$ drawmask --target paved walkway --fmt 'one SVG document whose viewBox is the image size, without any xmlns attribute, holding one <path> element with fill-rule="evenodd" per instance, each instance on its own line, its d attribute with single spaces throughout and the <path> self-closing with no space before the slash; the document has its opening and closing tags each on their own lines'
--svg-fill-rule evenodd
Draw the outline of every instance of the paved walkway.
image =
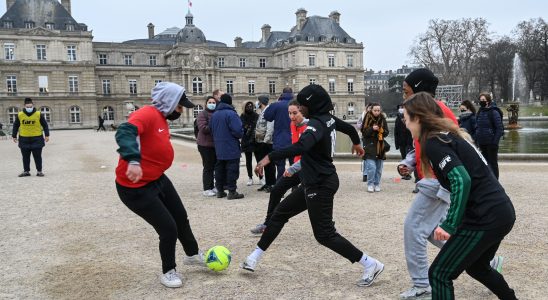
<svg viewBox="0 0 548 300">
<path fill-rule="evenodd" d="M 250 274 L 240 272 L 236 265 L 255 247 L 257 239 L 248 233 L 250 228 L 263 219 L 268 201 L 267 194 L 255 191 L 258 186 L 246 186 L 245 167 L 241 168 L 239 191 L 245 193 L 245 199 L 233 201 L 202 197 L 201 192 L 201 160 L 193 143 L 173 140 L 176 153 L 175 162 L 167 173 L 181 195 L 190 216 L 194 232 L 203 250 L 218 244 L 227 246 L 233 252 L 233 264 L 226 272 L 218 274 L 198 268 L 183 266 L 181 261 L 182 249 L 178 246 L 177 253 L 179 268 L 186 280 L 182 289 L 172 290 L 161 287 L 156 277 L 160 270 L 156 235 L 150 227 L 121 204 L 114 189 L 114 168 L 118 164 L 113 132 L 99 133 L 89 130 L 53 131 L 50 141 L 44 149 L 44 178 L 36 177 L 34 166 L 31 177 L 17 178 L 22 169 L 19 148 L 10 140 L 0 140 L 0 284 L 0 299 L 22 298 L 43 299 L 76 298 L 160 298 L 211 299 L 218 298 L 251 299 L 290 298 L 309 299 L 328 298 L 397 299 L 397 294 L 410 286 L 403 255 L 402 224 L 412 199 L 412 183 L 407 181 L 394 182 L 396 162 L 385 163 L 381 193 L 367 194 L 361 181 L 360 162 L 346 160 L 336 163 L 341 184 L 335 200 L 334 216 L 338 231 L 359 247 L 386 264 L 386 271 L 371 288 L 359 288 L 352 284 L 360 277 L 361 269 L 321 246 L 314 240 L 306 213 L 291 220 L 265 256 L 257 272 Z M 503 243 L 499 253 L 507 257 L 503 272 L 521 299 L 543 299 L 548 293 L 544 278 L 548 278 L 548 204 L 547 163 L 509 163 L 501 163 L 501 181 L 514 202 L 519 217 L 514 230 Z M 456 283 L 457 299 L 495 299 L 492 295 L 464 274 Z M 431 259 L 438 252 L 431 248 Z"/>
</svg>

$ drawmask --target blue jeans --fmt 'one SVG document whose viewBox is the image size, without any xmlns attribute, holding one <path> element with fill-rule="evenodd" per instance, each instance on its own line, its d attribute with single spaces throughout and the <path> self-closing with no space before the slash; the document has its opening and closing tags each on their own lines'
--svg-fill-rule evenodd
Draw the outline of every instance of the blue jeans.
<svg viewBox="0 0 548 300">
<path fill-rule="evenodd" d="M 376 186 L 380 185 L 380 179 L 382 174 L 383 164 L 383 160 L 379 159 L 368 159 L 366 160 L 367 180 L 368 186 L 372 185 Z"/>
</svg>

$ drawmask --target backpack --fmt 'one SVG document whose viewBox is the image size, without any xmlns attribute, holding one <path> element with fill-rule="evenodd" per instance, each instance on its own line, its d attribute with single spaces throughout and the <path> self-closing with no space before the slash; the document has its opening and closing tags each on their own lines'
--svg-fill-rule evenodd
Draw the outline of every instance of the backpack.
<svg viewBox="0 0 548 300">
<path fill-rule="evenodd" d="M 193 123 L 194 129 L 194 134 L 195 138 L 197 138 L 199 130 L 197 122 L 197 118 L 195 118 Z"/>
<path fill-rule="evenodd" d="M 499 107 L 495 106 L 494 108 L 493 106 L 493 110 L 499 113 L 500 115 L 503 130 L 502 133 L 502 139 L 504 140 L 505 138 L 503 118 L 503 113 Z M 492 126 L 496 125 L 495 124 L 495 122 L 492 110 L 489 114 L 489 118 Z"/>
</svg>

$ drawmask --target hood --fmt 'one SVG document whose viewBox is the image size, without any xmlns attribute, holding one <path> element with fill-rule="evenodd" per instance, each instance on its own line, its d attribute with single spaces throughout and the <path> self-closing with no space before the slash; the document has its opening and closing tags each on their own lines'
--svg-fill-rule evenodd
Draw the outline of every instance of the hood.
<svg viewBox="0 0 548 300">
<path fill-rule="evenodd" d="M 281 97 L 280 95 L 279 101 L 289 101 L 293 99 L 294 97 L 293 93 L 282 93 Z"/>
<path fill-rule="evenodd" d="M 216 107 L 216 111 L 221 110 L 231 110 L 235 111 L 234 107 L 231 105 L 224 103 L 225 102 L 221 102 L 219 103 L 218 103 Z"/>
<path fill-rule="evenodd" d="M 299 104 L 308 107 L 308 112 L 310 117 L 316 115 L 328 113 L 334 109 L 331 99 L 328 93 L 321 85 L 312 84 L 305 87 L 301 90 L 297 96 L 297 100 Z"/>
<path fill-rule="evenodd" d="M 255 103 L 251 101 L 247 101 L 243 104 L 242 109 L 242 111 L 245 115 L 245 110 L 246 104 L 247 106 L 250 102 L 253 108 L 255 108 Z"/>
<path fill-rule="evenodd" d="M 160 82 L 153 88 L 151 93 L 152 103 L 164 116 L 167 116 L 173 112 L 177 106 L 179 102 L 185 91 L 185 88 L 177 84 L 169 82 Z"/>
</svg>

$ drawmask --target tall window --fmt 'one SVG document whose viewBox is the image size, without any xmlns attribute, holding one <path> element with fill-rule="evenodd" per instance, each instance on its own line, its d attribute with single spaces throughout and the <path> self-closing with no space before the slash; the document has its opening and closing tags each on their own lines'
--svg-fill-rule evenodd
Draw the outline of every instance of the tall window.
<svg viewBox="0 0 548 300">
<path fill-rule="evenodd" d="M 44 95 L 48 93 L 48 76 L 38 76 L 38 81 L 39 93 L 42 95 Z"/>
<path fill-rule="evenodd" d="M 152 66 L 156 66 L 157 64 L 157 59 L 156 55 L 149 55 L 149 65 Z"/>
<path fill-rule="evenodd" d="M 78 82 L 78 76 L 72 75 L 73 76 L 69 76 L 69 93 L 78 93 L 79 89 Z"/>
<path fill-rule="evenodd" d="M 157 80 L 154 80 L 154 86 L 155 86 L 163 81 L 164 80 L 159 79 L 155 79 Z"/>
<path fill-rule="evenodd" d="M 331 93 L 335 93 L 335 80 L 334 78 L 330 78 L 329 81 L 329 92 Z"/>
<path fill-rule="evenodd" d="M 8 120 L 10 125 L 13 125 L 15 121 L 18 117 L 18 112 L 19 112 L 17 107 L 9 107 L 8 110 Z"/>
<path fill-rule="evenodd" d="M 197 117 L 199 114 L 200 113 L 204 110 L 204 107 L 201 105 L 200 104 L 196 105 L 193 109 L 193 114 L 194 118 L 198 118 Z"/>
<path fill-rule="evenodd" d="M 328 54 L 328 66 L 331 67 L 335 67 L 335 55 L 333 54 Z"/>
<path fill-rule="evenodd" d="M 11 43 L 8 43 L 4 44 L 4 56 L 5 60 L 15 60 L 15 51 L 14 53 L 15 48 L 15 44 Z"/>
<path fill-rule="evenodd" d="M 315 66 L 316 64 L 316 55 L 314 54 L 309 54 L 309 66 Z"/>
<path fill-rule="evenodd" d="M 348 104 L 347 111 L 347 115 L 349 116 L 353 116 L 354 114 L 354 104 L 353 102 L 349 102 Z"/>
<path fill-rule="evenodd" d="M 248 93 L 250 96 L 255 95 L 255 81 L 251 80 L 249 81 L 248 82 Z"/>
<path fill-rule="evenodd" d="M 269 92 L 271 95 L 275 95 L 276 93 L 276 81 L 272 80 L 270 80 L 269 83 Z"/>
<path fill-rule="evenodd" d="M 133 65 L 133 59 L 132 55 L 124 55 L 124 64 L 127 65 Z"/>
<path fill-rule="evenodd" d="M 49 108 L 50 107 L 44 106 L 40 108 L 41 115 L 43 116 L 47 123 L 51 123 L 51 109 Z"/>
<path fill-rule="evenodd" d="M 81 109 L 77 106 L 72 106 L 69 111 L 70 117 L 69 123 L 81 123 Z"/>
<path fill-rule="evenodd" d="M 259 67 L 262 68 L 266 68 L 266 58 L 260 58 L 259 61 Z"/>
<path fill-rule="evenodd" d="M 347 55 L 347 67 L 353 67 L 354 63 L 353 62 L 353 55 Z"/>
<path fill-rule="evenodd" d="M 45 28 L 51 30 L 55 29 L 54 28 L 54 25 L 56 24 L 48 22 L 46 23 L 45 24 Z"/>
<path fill-rule="evenodd" d="M 247 67 L 246 66 L 246 58 L 239 58 L 239 66 L 243 68 Z"/>
<path fill-rule="evenodd" d="M 4 21 L 3 23 L 3 27 L 7 29 L 13 28 L 13 21 Z"/>
<path fill-rule="evenodd" d="M 28 21 L 24 22 L 24 24 L 26 29 L 30 29 L 34 28 L 34 22 L 30 21 Z"/>
<path fill-rule="evenodd" d="M 67 52 L 68 58 L 67 56 L 68 61 L 76 61 L 76 46 L 70 45 L 72 46 L 67 46 Z"/>
<path fill-rule="evenodd" d="M 106 65 L 108 62 L 108 58 L 107 54 L 99 54 L 99 64 L 102 65 Z"/>
<path fill-rule="evenodd" d="M 224 57 L 218 57 L 218 67 L 221 68 L 225 67 L 225 64 Z"/>
<path fill-rule="evenodd" d="M 202 95 L 203 91 L 203 83 L 200 77 L 196 77 L 192 79 L 193 93 L 195 95 Z"/>
<path fill-rule="evenodd" d="M 66 24 L 65 27 L 66 30 L 69 31 L 74 31 L 74 25 L 72 24 Z"/>
<path fill-rule="evenodd" d="M 37 56 L 37 60 L 46 60 L 46 45 L 36 45 Z"/>
<path fill-rule="evenodd" d="M 102 93 L 105 95 L 110 95 L 111 93 L 111 80 L 107 79 L 103 79 L 102 82 Z"/>
<path fill-rule="evenodd" d="M 314 78 L 310 78 L 309 80 L 309 84 L 312 85 L 312 84 L 316 84 L 316 79 Z"/>
<path fill-rule="evenodd" d="M 103 109 L 103 117 L 105 121 L 114 121 L 114 111 L 113 107 L 109 106 L 105 106 Z"/>
<path fill-rule="evenodd" d="M 17 93 L 17 76 L 15 75 L 9 75 L 6 77 L 7 91 L 8 93 L 12 93 L 13 94 Z"/>
<path fill-rule="evenodd" d="M 137 80 L 133 79 L 131 80 L 129 80 L 129 93 L 132 95 L 136 95 L 137 93 Z"/>
<path fill-rule="evenodd" d="M 226 93 L 231 95 L 234 94 L 234 87 L 233 80 L 227 80 L 226 83 Z"/>
<path fill-rule="evenodd" d="M 352 93 L 354 93 L 354 89 L 353 80 L 354 79 L 351 78 L 347 79 L 347 89 L 348 93 L 354 94 Z"/>
</svg>

